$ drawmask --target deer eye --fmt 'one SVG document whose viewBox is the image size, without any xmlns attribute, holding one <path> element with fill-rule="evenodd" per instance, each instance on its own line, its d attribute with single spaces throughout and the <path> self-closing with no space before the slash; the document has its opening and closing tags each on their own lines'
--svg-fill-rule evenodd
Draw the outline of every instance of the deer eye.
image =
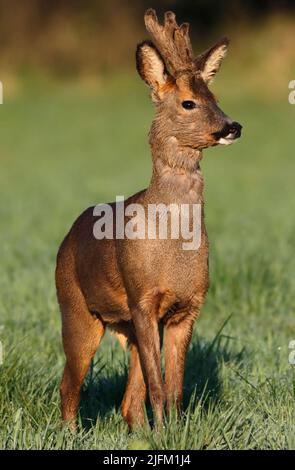
<svg viewBox="0 0 295 470">
<path fill-rule="evenodd" d="M 182 102 L 182 107 L 185 109 L 190 110 L 196 108 L 196 103 L 193 101 L 187 100 Z"/>
</svg>

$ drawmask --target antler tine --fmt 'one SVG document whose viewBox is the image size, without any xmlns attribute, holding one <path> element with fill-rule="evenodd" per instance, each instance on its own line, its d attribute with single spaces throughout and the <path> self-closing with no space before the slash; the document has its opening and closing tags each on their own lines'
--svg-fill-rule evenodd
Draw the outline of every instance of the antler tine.
<svg viewBox="0 0 295 470">
<path fill-rule="evenodd" d="M 193 51 L 189 35 L 189 23 L 183 23 L 175 32 L 175 41 L 177 44 L 178 49 L 180 54 L 183 59 L 184 62 L 188 65 L 192 65 L 194 60 Z"/>
<path fill-rule="evenodd" d="M 174 13 L 170 11 L 166 12 L 164 18 L 164 25 L 159 24 L 159 23 L 155 10 L 150 9 L 146 11 L 144 19 L 147 30 L 151 35 L 164 60 L 169 71 L 173 74 L 177 74 L 181 70 L 193 67 L 193 61 L 192 50 L 188 34 L 188 24 L 184 23 L 179 27 L 176 21 Z"/>
<path fill-rule="evenodd" d="M 173 11 L 166 11 L 164 15 L 164 28 L 167 34 L 168 35 L 169 35 L 173 38 L 175 30 L 178 28 L 178 25 L 176 21 L 176 17 Z"/>
</svg>

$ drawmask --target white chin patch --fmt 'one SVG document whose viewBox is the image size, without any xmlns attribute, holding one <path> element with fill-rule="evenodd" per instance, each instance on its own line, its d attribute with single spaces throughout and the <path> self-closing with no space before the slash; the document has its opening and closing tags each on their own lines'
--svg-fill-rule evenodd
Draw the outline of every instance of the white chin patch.
<svg viewBox="0 0 295 470">
<path fill-rule="evenodd" d="M 220 138 L 218 142 L 220 144 L 225 145 L 229 145 L 233 143 L 235 141 L 232 139 L 224 138 Z"/>
<path fill-rule="evenodd" d="M 222 138 L 219 139 L 218 143 L 224 145 L 229 145 L 235 142 L 236 139 L 235 139 L 233 134 L 228 134 L 226 137 Z"/>
</svg>

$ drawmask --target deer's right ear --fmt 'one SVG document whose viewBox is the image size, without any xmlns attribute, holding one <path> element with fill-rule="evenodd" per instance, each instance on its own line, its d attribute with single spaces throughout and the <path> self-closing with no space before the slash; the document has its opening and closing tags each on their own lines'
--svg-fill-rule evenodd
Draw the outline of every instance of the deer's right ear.
<svg viewBox="0 0 295 470">
<path fill-rule="evenodd" d="M 167 83 L 168 76 L 163 59 L 158 51 L 151 41 L 145 41 L 138 45 L 136 52 L 136 64 L 137 70 L 140 76 L 147 84 L 151 88 L 152 92 L 152 97 L 156 100 L 161 98 L 161 87 Z"/>
</svg>

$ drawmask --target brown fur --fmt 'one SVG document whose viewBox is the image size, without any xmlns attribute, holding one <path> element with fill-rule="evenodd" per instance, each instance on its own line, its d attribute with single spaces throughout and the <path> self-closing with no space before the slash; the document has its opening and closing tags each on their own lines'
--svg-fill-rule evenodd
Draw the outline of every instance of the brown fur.
<svg viewBox="0 0 295 470">
<path fill-rule="evenodd" d="M 129 240 L 96 240 L 93 235 L 93 226 L 96 219 L 93 215 L 93 208 L 87 209 L 76 221 L 60 247 L 57 258 L 56 279 L 57 293 L 62 316 L 62 331 L 66 362 L 61 388 L 62 415 L 64 420 L 74 423 L 78 411 L 80 390 L 91 360 L 104 334 L 106 326 L 119 336 L 120 342 L 128 343 L 130 348 L 130 369 L 127 387 L 122 404 L 122 413 L 131 428 L 144 422 L 144 401 L 148 390 L 156 421 L 162 423 L 164 401 L 167 401 L 168 411 L 173 403 L 181 406 L 183 376 L 186 351 L 190 341 L 194 322 L 199 313 L 208 289 L 208 241 L 204 221 L 203 177 L 199 165 L 202 155 L 202 149 L 217 144 L 213 134 L 220 131 L 228 120 L 218 106 L 201 75 L 201 70 L 196 68 L 188 35 L 188 25 L 178 27 L 174 15 L 168 12 L 165 17 L 165 26 L 159 26 L 154 12 L 149 10 L 144 18 L 158 48 L 149 42 L 142 43 L 137 49 L 137 67 L 141 76 L 152 89 L 152 96 L 156 106 L 156 116 L 151 127 L 150 140 L 153 162 L 153 173 L 149 187 L 126 200 L 125 205 L 135 202 L 142 204 L 145 209 L 149 203 L 200 203 L 202 207 L 201 245 L 197 251 L 184 251 L 181 240 Z M 164 327 L 165 381 L 162 376 L 160 362 L 161 339 L 158 326 Z M 182 107 L 183 100 L 193 100 L 199 107 L 190 111 Z M 206 62 L 202 57 L 202 67 L 206 68 Z"/>
</svg>

